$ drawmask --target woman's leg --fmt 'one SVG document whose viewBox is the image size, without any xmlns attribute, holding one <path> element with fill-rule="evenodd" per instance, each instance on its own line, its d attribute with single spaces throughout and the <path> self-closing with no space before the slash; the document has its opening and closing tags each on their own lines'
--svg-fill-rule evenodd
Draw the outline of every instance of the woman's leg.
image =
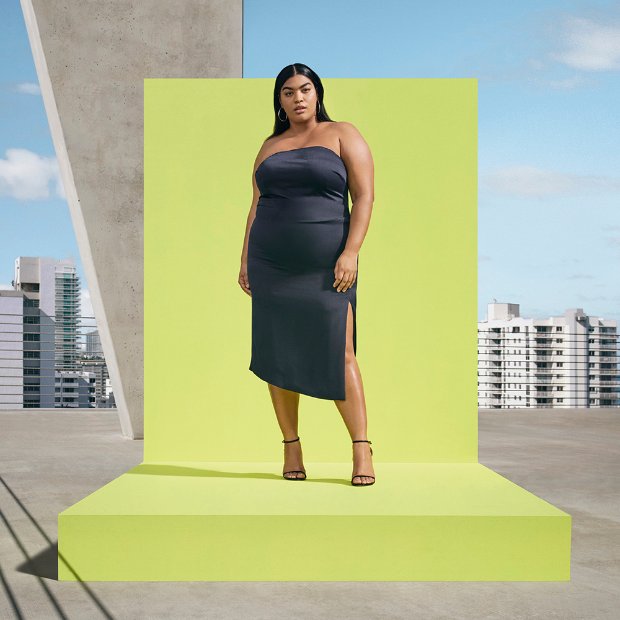
<svg viewBox="0 0 620 620">
<path fill-rule="evenodd" d="M 278 423 L 283 435 L 283 439 L 288 440 L 295 439 L 298 435 L 298 419 L 299 393 L 281 388 L 268 383 L 268 387 Z M 300 441 L 283 444 L 285 453 L 284 462 L 283 473 L 294 470 L 304 470 L 303 463 L 303 458 Z M 288 478 L 302 478 L 304 474 L 298 473 L 292 473 L 285 476 Z"/>
<path fill-rule="evenodd" d="M 367 420 L 362 378 L 355 355 L 353 345 L 353 317 L 351 304 L 349 302 L 348 307 L 346 332 L 345 367 L 345 390 L 346 400 L 338 400 L 334 401 L 342 416 L 352 440 L 367 439 Z M 364 442 L 353 443 L 353 475 L 356 483 L 372 483 L 373 479 L 366 476 L 355 477 L 358 472 L 375 476 L 369 444 Z"/>
</svg>

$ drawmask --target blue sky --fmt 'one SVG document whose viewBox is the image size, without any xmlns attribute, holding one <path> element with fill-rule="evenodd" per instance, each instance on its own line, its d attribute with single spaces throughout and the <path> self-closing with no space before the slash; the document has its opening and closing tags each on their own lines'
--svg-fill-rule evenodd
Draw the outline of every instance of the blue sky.
<svg viewBox="0 0 620 620">
<path fill-rule="evenodd" d="M 620 320 L 620 126 L 614 108 L 620 100 L 620 2 L 519 1 L 515 2 L 469 1 L 404 2 L 400 0 L 314 0 L 305 11 L 271 0 L 245 0 L 244 9 L 243 77 L 273 78 L 284 65 L 297 61 L 307 63 L 322 77 L 479 78 L 479 319 L 484 319 L 488 301 L 520 303 L 522 316 L 542 318 L 563 313 L 566 308 L 581 307 L 590 315 Z M 0 7 L 0 288 L 9 288 L 17 255 L 40 255 L 74 259 L 86 285 L 69 214 L 58 177 L 58 170 L 19 1 L 7 0 Z M 91 313 L 88 291 L 83 291 L 83 314 Z"/>
</svg>

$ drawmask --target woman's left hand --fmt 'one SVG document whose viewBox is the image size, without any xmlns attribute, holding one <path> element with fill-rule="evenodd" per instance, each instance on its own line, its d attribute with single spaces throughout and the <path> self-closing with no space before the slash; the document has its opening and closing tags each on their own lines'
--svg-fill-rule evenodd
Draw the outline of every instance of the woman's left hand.
<svg viewBox="0 0 620 620">
<path fill-rule="evenodd" d="M 337 292 L 345 291 L 352 286 L 356 279 L 357 275 L 357 253 L 351 252 L 345 250 L 337 260 L 334 271 L 335 275 L 335 280 L 333 287 L 337 287 Z"/>
</svg>

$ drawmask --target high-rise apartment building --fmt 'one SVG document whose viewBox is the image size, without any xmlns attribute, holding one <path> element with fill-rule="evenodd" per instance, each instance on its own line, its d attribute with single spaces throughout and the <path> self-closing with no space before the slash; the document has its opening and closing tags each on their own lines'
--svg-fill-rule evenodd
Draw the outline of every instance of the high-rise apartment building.
<svg viewBox="0 0 620 620">
<path fill-rule="evenodd" d="M 2 339 L 6 349 L 2 357 L 10 357 L 1 373 L 0 408 L 26 407 L 91 407 L 94 400 L 94 374 L 83 373 L 80 360 L 79 336 L 80 316 L 80 282 L 73 261 L 39 257 L 21 256 L 15 260 L 14 291 L 0 291 L 0 312 Z"/>
<path fill-rule="evenodd" d="M 487 319 L 478 323 L 478 405 L 484 408 L 543 407 L 614 407 L 620 404 L 619 395 L 617 322 L 587 315 L 579 308 L 567 310 L 564 315 L 545 319 L 527 319 L 519 316 L 519 304 L 493 303 L 488 305 Z"/>
<path fill-rule="evenodd" d="M 96 329 L 85 333 L 85 352 L 86 357 L 91 358 L 104 358 L 103 350 L 99 333 L 100 332 Z"/>
<path fill-rule="evenodd" d="M 30 377 L 24 372 L 25 354 L 24 348 L 28 346 L 24 340 L 24 294 L 18 291 L 10 290 L 0 290 L 0 409 L 14 409 L 23 407 L 25 391 L 25 385 Z"/>
</svg>

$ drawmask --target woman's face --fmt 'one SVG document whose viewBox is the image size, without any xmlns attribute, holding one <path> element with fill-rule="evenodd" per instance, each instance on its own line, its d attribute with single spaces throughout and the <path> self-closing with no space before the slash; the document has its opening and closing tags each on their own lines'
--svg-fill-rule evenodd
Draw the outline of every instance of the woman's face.
<svg viewBox="0 0 620 620">
<path fill-rule="evenodd" d="M 301 75 L 295 75 L 288 79 L 284 84 L 280 93 L 280 103 L 291 123 L 300 120 L 306 121 L 315 116 L 317 105 L 317 94 L 313 83 L 308 77 Z"/>
</svg>

